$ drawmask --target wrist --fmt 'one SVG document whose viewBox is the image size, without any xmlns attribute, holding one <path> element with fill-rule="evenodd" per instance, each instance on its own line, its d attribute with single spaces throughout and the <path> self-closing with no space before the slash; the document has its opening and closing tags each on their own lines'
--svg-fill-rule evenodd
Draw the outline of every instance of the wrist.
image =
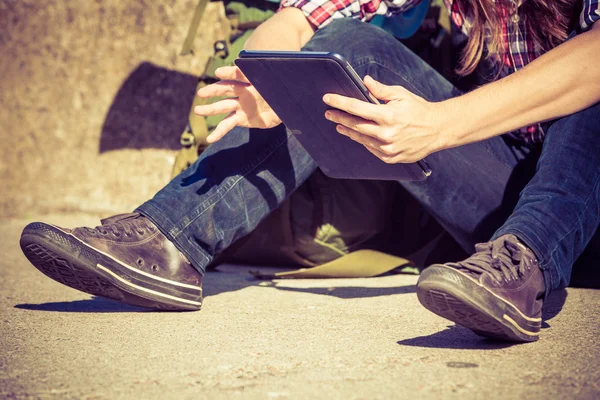
<svg viewBox="0 0 600 400">
<path fill-rule="evenodd" d="M 437 133 L 437 151 L 443 150 L 458 146 L 457 140 L 458 136 L 457 133 L 458 127 L 456 121 L 460 118 L 456 118 L 455 104 L 452 99 L 434 103 L 432 103 L 434 107 L 434 119 L 435 129 Z"/>
</svg>

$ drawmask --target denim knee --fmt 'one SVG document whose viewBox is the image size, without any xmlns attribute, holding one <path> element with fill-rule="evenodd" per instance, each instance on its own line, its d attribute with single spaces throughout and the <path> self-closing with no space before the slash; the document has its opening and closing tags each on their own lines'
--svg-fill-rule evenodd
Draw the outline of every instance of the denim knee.
<svg viewBox="0 0 600 400">
<path fill-rule="evenodd" d="M 341 18 L 333 21 L 328 25 L 317 31 L 311 39 L 302 49 L 308 51 L 335 52 L 343 56 L 352 63 L 361 60 L 367 61 L 373 60 L 377 52 L 390 47 L 399 45 L 404 46 L 388 33 L 379 27 L 358 20 L 347 18 Z"/>
</svg>

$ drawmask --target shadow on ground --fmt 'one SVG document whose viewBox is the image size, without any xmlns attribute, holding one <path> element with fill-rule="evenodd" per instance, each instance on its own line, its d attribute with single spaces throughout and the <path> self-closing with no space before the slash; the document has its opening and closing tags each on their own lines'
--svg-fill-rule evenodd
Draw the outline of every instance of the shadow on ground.
<svg viewBox="0 0 600 400">
<path fill-rule="evenodd" d="M 550 320 L 556 316 L 562 309 L 566 301 L 568 294 L 565 289 L 561 289 L 552 293 L 546 300 L 543 307 L 542 314 L 543 324 L 542 328 L 550 327 L 545 321 Z"/>
<path fill-rule="evenodd" d="M 337 297 L 343 299 L 350 299 L 365 298 L 413 293 L 415 292 L 415 285 L 387 287 L 342 286 L 328 287 L 307 287 L 299 288 L 282 285 L 281 282 L 267 281 L 257 279 L 244 271 L 234 272 L 230 269 L 226 271 L 213 271 L 207 272 L 203 292 L 204 298 L 228 292 L 238 291 L 251 286 L 273 288 L 284 291 Z M 101 313 L 136 312 L 152 312 L 150 310 L 139 307 L 132 306 L 108 299 L 94 296 L 90 299 L 36 304 L 19 304 L 14 306 L 15 308 L 29 310 L 59 312 Z"/>
<path fill-rule="evenodd" d="M 216 271 L 207 272 L 204 290 L 205 297 L 214 296 L 224 292 L 237 291 L 249 286 L 267 287 L 289 292 L 306 293 L 335 297 L 343 299 L 349 299 L 366 298 L 402 294 L 415 293 L 416 289 L 415 285 L 387 287 L 345 286 L 341 286 L 337 285 L 329 287 L 292 287 L 285 284 L 285 280 L 273 281 L 266 281 L 262 279 L 258 279 L 249 274 L 239 273 L 232 274 L 228 271 Z M 323 279 L 314 280 L 310 279 L 303 281 L 310 282 L 323 282 Z"/>
<path fill-rule="evenodd" d="M 305 288 L 283 287 L 275 285 L 271 286 L 279 290 L 304 293 L 309 293 L 313 294 L 331 296 L 343 299 L 367 298 L 400 294 L 416 293 L 416 285 L 411 285 L 395 287 L 360 287 L 356 286 L 321 288 Z"/>
<path fill-rule="evenodd" d="M 469 329 L 459 326 L 448 326 L 445 330 L 428 335 L 398 341 L 397 344 L 404 346 L 431 348 L 460 349 L 495 350 L 508 347 L 514 345 L 514 343 L 489 340 L 475 334 Z"/>
<path fill-rule="evenodd" d="M 189 111 L 195 94 L 197 78 L 191 75 L 163 68 L 147 62 L 143 62 L 128 76 L 115 96 L 106 116 L 101 132 L 99 152 L 103 153 L 111 150 L 155 148 L 176 150 L 180 148 L 179 138 L 187 124 Z"/>
<path fill-rule="evenodd" d="M 93 313 L 106 313 L 129 312 L 147 312 L 151 310 L 143 308 L 129 305 L 101 297 L 94 297 L 90 299 L 58 302 L 52 302 L 37 304 L 21 304 L 15 305 L 15 308 L 29 310 L 43 311 L 64 312 Z"/>
<path fill-rule="evenodd" d="M 272 288 L 284 291 L 337 297 L 341 299 L 349 299 L 366 298 L 415 293 L 416 285 L 386 287 L 344 286 L 318 287 L 295 287 L 287 286 L 280 281 L 265 281 L 256 278 L 242 270 L 237 272 L 234 267 L 224 271 L 216 270 L 207 272 L 204 287 L 204 297 L 215 296 L 222 293 L 237 291 L 252 286 Z M 43 311 L 95 313 L 112 312 L 140 312 L 149 310 L 142 308 L 128 305 L 100 297 L 94 297 L 90 299 L 36 304 L 19 304 L 14 307 L 20 309 Z M 544 323 L 543 328 L 550 327 L 546 321 L 551 319 L 560 312 L 567 298 L 567 290 L 561 290 L 553 293 L 546 301 L 544 305 L 543 316 Z M 442 331 L 430 336 L 411 339 L 398 343 L 405 345 L 430 345 L 434 347 L 436 343 L 447 343 L 447 336 L 455 332 Z"/>
</svg>

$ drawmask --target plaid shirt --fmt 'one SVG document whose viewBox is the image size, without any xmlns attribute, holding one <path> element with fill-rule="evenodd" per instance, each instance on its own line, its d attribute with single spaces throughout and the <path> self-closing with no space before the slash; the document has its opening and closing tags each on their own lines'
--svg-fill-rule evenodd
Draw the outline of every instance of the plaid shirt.
<svg viewBox="0 0 600 400">
<path fill-rule="evenodd" d="M 368 21 L 376 15 L 390 16 L 404 12 L 418 4 L 422 0 L 282 0 L 280 8 L 293 7 L 301 9 L 309 21 L 318 28 L 324 27 L 334 19 L 348 17 Z M 535 45 L 523 19 L 519 18 L 517 13 L 511 14 L 512 5 L 511 0 L 496 0 L 501 16 L 501 33 L 503 37 L 504 49 L 500 77 L 504 77 L 522 68 L 543 53 L 542 49 Z M 594 23 L 600 19 L 599 0 L 582 0 L 583 8 L 580 16 L 578 32 L 588 31 Z M 544 131 L 539 124 L 525 127 L 508 134 L 528 144 L 534 145 L 542 142 L 544 137 Z M 449 10 L 453 23 L 468 35 L 470 26 L 469 19 L 460 13 L 456 4 L 453 0 L 443 0 Z"/>
</svg>

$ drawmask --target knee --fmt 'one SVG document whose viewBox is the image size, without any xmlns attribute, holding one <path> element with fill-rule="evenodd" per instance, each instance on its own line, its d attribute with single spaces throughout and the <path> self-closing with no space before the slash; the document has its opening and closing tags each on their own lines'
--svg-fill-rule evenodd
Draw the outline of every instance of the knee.
<svg viewBox="0 0 600 400">
<path fill-rule="evenodd" d="M 384 30 L 371 24 L 350 18 L 340 18 L 335 20 L 323 28 L 318 30 L 310 41 L 304 46 L 303 50 L 310 51 L 335 52 L 341 55 L 352 63 L 358 60 L 372 58 L 374 53 L 378 49 L 384 49 L 388 46 L 392 46 L 397 45 L 396 39 Z"/>
<path fill-rule="evenodd" d="M 331 51 L 331 47 L 339 47 L 344 45 L 348 41 L 348 37 L 359 30 L 363 29 L 362 25 L 365 24 L 360 21 L 349 18 L 337 18 L 332 21 L 326 26 L 317 30 L 309 42 L 304 46 L 303 50 L 314 51 Z"/>
<path fill-rule="evenodd" d="M 552 124 L 547 130 L 540 158 L 537 165 L 537 170 L 533 181 L 536 185 L 527 185 L 553 195 L 560 194 L 560 198 L 567 198 L 574 202 L 581 203 L 582 207 L 597 207 L 600 211 L 600 178 L 598 174 L 600 170 L 600 103 L 586 109 L 559 119 Z"/>
<path fill-rule="evenodd" d="M 600 119 L 600 102 L 585 109 L 561 118 L 552 123 L 547 129 L 543 147 L 550 147 L 557 146 L 561 147 L 573 145 L 587 152 L 587 154 L 594 154 L 597 160 L 600 156 Z"/>
</svg>

